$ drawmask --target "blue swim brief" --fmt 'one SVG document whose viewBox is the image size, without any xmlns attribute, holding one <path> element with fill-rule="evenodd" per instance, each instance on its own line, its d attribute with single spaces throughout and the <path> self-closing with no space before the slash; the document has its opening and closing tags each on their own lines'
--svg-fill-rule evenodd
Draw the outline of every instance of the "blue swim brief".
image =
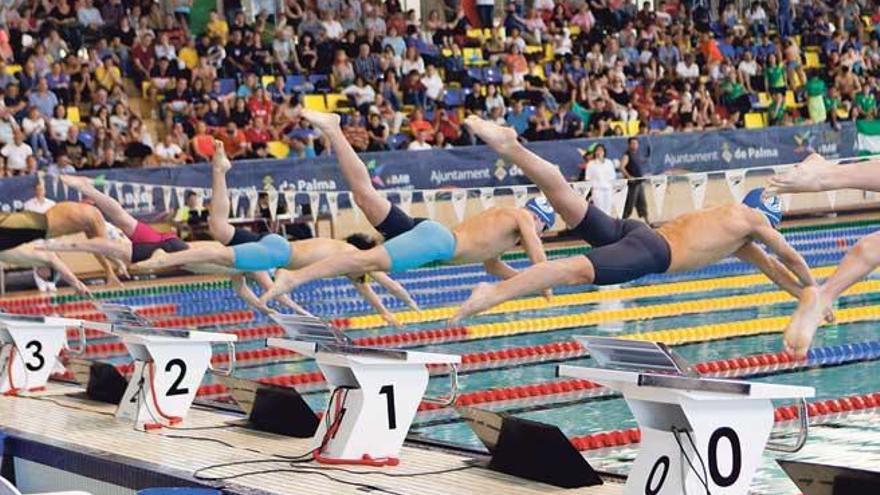
<svg viewBox="0 0 880 495">
<path fill-rule="evenodd" d="M 270 270 L 287 266 L 291 255 L 291 247 L 289 242 L 282 236 L 275 234 L 270 234 L 263 237 L 258 241 L 240 244 L 231 247 L 234 253 L 234 268 L 241 271 L 250 272 Z"/>
<path fill-rule="evenodd" d="M 419 267 L 435 261 L 449 261 L 453 259 L 455 254 L 456 242 L 455 238 L 451 231 L 443 225 L 434 221 L 427 220 L 419 223 L 410 230 L 397 236 L 383 244 L 391 260 L 391 272 L 400 272 Z"/>
</svg>

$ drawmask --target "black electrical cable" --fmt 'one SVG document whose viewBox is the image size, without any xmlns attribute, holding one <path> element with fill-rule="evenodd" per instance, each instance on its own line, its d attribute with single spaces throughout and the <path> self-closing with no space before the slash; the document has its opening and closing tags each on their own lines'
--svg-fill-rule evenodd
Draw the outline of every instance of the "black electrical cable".
<svg viewBox="0 0 880 495">
<path fill-rule="evenodd" d="M 685 459 L 691 470 L 705 489 L 706 491 L 706 495 L 711 495 L 711 493 L 708 484 L 708 478 L 701 477 L 699 472 L 696 469 L 690 458 L 686 452 L 678 435 L 685 430 L 680 430 L 674 426 L 672 429 L 673 436 L 680 450 L 681 454 Z M 686 485 L 686 480 L 682 480 L 683 485 L 682 488 L 684 489 Z M 703 472 L 706 473 L 705 465 L 703 465 Z"/>
</svg>

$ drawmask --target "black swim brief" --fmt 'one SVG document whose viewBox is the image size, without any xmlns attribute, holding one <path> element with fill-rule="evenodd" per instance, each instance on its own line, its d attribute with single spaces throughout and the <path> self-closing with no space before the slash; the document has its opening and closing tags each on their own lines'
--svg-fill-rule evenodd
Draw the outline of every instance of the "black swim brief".
<svg viewBox="0 0 880 495">
<path fill-rule="evenodd" d="M 154 252 L 161 249 L 167 253 L 171 253 L 185 250 L 189 248 L 188 244 L 177 237 L 171 237 L 160 242 L 154 243 L 132 243 L 132 263 L 137 263 L 148 259 L 152 256 Z"/>
<path fill-rule="evenodd" d="M 226 245 L 230 247 L 236 246 L 242 244 L 259 242 L 264 237 L 271 233 L 267 232 L 257 233 L 247 229 L 235 228 L 234 234 L 230 241 Z"/>
<path fill-rule="evenodd" d="M 385 219 L 379 225 L 375 226 L 376 230 L 384 237 L 385 241 L 390 240 L 413 229 L 416 225 L 428 219 L 422 218 L 412 218 L 397 206 L 391 204 L 391 208 Z"/>
<path fill-rule="evenodd" d="M 595 207 L 590 206 L 583 220 L 571 232 L 589 243 L 593 247 L 585 256 L 592 262 L 595 274 L 594 285 L 609 285 L 618 284 L 634 280 L 648 274 L 667 272 L 671 262 L 671 252 L 668 242 L 653 229 L 641 221 L 630 219 L 626 220 L 614 219 Z"/>
<path fill-rule="evenodd" d="M 46 215 L 40 213 L 30 212 L 17 212 L 13 213 L 0 213 L 0 251 L 9 250 L 38 239 L 42 239 L 46 238 L 48 229 L 48 223 Z"/>
</svg>

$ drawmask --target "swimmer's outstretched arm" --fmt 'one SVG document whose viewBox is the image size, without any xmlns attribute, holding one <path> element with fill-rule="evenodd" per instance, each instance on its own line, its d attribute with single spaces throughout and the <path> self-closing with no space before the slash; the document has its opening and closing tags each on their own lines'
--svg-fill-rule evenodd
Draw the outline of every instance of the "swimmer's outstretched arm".
<svg viewBox="0 0 880 495">
<path fill-rule="evenodd" d="M 397 327 L 401 326 L 393 314 L 383 304 L 380 297 L 377 295 L 369 284 L 353 277 L 349 277 L 351 282 L 364 299 L 371 305 L 388 324 Z"/>
<path fill-rule="evenodd" d="M 420 311 L 420 307 L 418 305 L 405 288 L 397 281 L 393 279 L 384 272 L 371 272 L 368 275 L 379 284 L 385 288 L 386 290 L 397 298 L 403 301 L 413 310 Z"/>
<path fill-rule="evenodd" d="M 749 242 L 733 254 L 744 262 L 751 264 L 757 268 L 779 287 L 790 294 L 795 298 L 800 299 L 804 287 L 801 282 L 794 278 L 785 266 L 776 259 L 768 255 L 763 249 L 753 242 Z"/>
<path fill-rule="evenodd" d="M 37 250 L 56 252 L 70 252 L 74 251 L 85 252 L 101 256 L 109 257 L 124 263 L 131 263 L 132 249 L 131 244 L 124 242 L 119 242 L 104 238 L 94 238 L 92 239 L 70 241 L 50 240 L 36 247 Z"/>
<path fill-rule="evenodd" d="M 785 173 L 776 175 L 770 178 L 768 189 L 773 192 L 782 193 L 817 192 L 848 188 L 871 191 L 880 191 L 880 160 L 876 159 L 854 164 L 838 165 L 828 161 L 817 154 L 812 154 L 797 166 Z"/>
<path fill-rule="evenodd" d="M 273 285 L 273 281 L 268 272 L 263 271 L 259 272 L 250 272 L 246 275 L 255 281 L 265 290 L 270 289 Z M 314 316 L 295 302 L 286 294 L 276 298 L 280 304 L 289 308 L 301 314 L 309 316 Z M 246 297 L 242 296 L 247 302 L 256 308 L 264 312 L 269 309 L 265 304 L 261 303 L 246 284 L 243 284 L 252 297 L 253 302 Z"/>
<path fill-rule="evenodd" d="M 504 302 L 519 297 L 544 291 L 553 287 L 564 285 L 591 284 L 595 277 L 595 272 L 591 262 L 584 256 L 576 256 L 567 258 L 548 261 L 534 265 L 522 271 L 514 277 L 494 285 L 482 283 L 476 287 L 469 298 L 450 321 L 451 324 L 456 324 L 466 317 L 477 314 Z"/>
<path fill-rule="evenodd" d="M 762 219 L 762 224 L 753 230 L 752 237 L 764 243 L 767 248 L 778 256 L 780 262 L 789 270 L 794 274 L 802 287 L 813 287 L 817 285 L 813 277 L 809 267 L 803 257 L 792 247 L 788 243 L 779 231 L 769 225 L 766 221 Z"/>
<path fill-rule="evenodd" d="M 0 261 L 6 262 L 15 265 L 38 267 L 50 267 L 57 271 L 60 275 L 77 293 L 87 296 L 91 295 L 90 290 L 88 288 L 60 258 L 56 253 L 38 249 L 34 244 L 27 244 L 14 249 L 0 252 Z"/>
</svg>

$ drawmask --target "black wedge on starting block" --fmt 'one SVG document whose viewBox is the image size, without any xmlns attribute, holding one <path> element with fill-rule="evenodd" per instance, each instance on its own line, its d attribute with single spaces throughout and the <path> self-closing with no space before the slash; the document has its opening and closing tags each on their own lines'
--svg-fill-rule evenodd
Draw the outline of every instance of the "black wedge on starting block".
<svg viewBox="0 0 880 495">
<path fill-rule="evenodd" d="M 880 472 L 823 464 L 777 459 L 777 462 L 797 486 L 804 495 L 846 495 L 875 494 L 880 493 Z"/>
<path fill-rule="evenodd" d="M 499 472 L 563 488 L 575 488 L 602 485 L 603 481 L 588 462 L 573 446 L 560 429 L 556 426 L 470 407 L 456 407 L 457 411 L 465 420 L 492 455 L 487 468 Z"/>
<path fill-rule="evenodd" d="M 218 378 L 227 388 L 231 396 L 248 416 L 248 426 L 256 430 L 299 438 L 311 438 L 315 433 L 319 424 L 319 419 L 315 413 L 295 389 L 256 382 L 229 376 L 219 376 Z"/>
</svg>

